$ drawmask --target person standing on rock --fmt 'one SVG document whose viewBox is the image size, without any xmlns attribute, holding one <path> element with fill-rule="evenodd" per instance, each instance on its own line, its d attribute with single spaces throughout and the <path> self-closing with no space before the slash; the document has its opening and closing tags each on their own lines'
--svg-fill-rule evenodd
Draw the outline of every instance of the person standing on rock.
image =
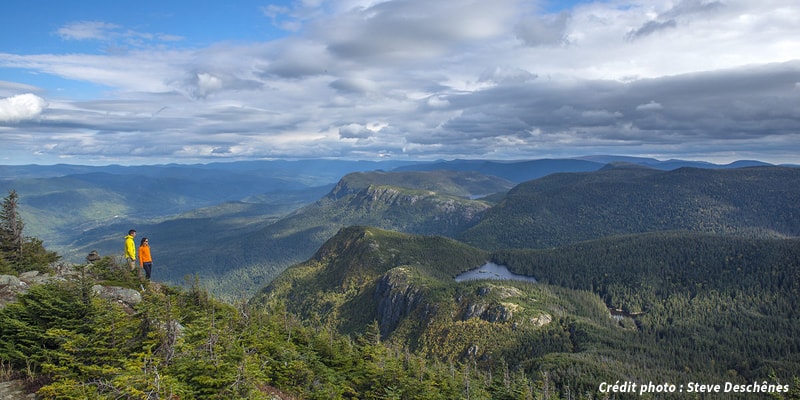
<svg viewBox="0 0 800 400">
<path fill-rule="evenodd" d="M 152 260 L 148 238 L 144 237 L 141 241 L 138 251 L 140 266 L 144 269 L 146 278 L 150 280 L 151 276 L 152 264 Z"/>
<path fill-rule="evenodd" d="M 135 267 L 136 253 L 136 246 L 134 240 L 135 235 L 136 237 L 136 230 L 131 229 L 125 237 L 125 257 L 128 263 L 131 270 L 133 271 Z"/>
</svg>

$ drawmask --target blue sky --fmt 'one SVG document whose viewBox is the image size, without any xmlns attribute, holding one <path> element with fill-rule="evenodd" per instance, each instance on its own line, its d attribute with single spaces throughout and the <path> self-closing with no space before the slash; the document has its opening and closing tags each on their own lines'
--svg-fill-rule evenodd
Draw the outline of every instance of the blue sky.
<svg viewBox="0 0 800 400">
<path fill-rule="evenodd" d="M 794 0 L 607 0 L 601 1 L 429 0 L 167 1 L 28 1 L 4 2 L 0 22 L 0 164 L 141 164 L 225 161 L 272 158 L 422 159 L 463 158 L 522 159 L 607 154 L 729 162 L 738 159 L 756 159 L 776 163 L 800 163 L 800 4 Z"/>
</svg>

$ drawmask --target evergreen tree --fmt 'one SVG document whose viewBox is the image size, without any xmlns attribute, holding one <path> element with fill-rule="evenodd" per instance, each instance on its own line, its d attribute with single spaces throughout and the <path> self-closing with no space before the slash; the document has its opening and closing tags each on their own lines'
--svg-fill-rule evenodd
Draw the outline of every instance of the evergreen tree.
<svg viewBox="0 0 800 400">
<path fill-rule="evenodd" d="M 4 199 L 0 213 L 0 273 L 13 272 L 22 272 L 30 270 L 39 270 L 46 269 L 49 264 L 56 261 L 60 258 L 56 253 L 45 249 L 42 240 L 37 238 L 24 236 L 24 224 L 19 209 L 19 197 L 16 191 L 12 189 Z"/>
<path fill-rule="evenodd" d="M 23 230 L 24 225 L 21 217 L 19 213 L 18 202 L 19 199 L 16 191 L 12 189 L 9 192 L 8 196 L 4 198 L 1 211 L 0 209 L 0 250 L 4 258 L 13 264 L 19 262 L 23 256 L 23 245 L 24 241 Z"/>
</svg>

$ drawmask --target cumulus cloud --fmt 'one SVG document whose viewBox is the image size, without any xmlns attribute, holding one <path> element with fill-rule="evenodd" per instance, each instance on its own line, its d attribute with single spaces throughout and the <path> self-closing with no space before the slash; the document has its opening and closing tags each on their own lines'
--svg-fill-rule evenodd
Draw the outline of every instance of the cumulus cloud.
<svg viewBox="0 0 800 400">
<path fill-rule="evenodd" d="M 47 108 L 47 103 L 42 97 L 28 93 L 0 99 L 0 122 L 17 122 L 37 118 Z"/>
<path fill-rule="evenodd" d="M 514 14 L 513 0 L 497 0 L 493 2 L 470 2 L 447 0 L 432 2 L 424 0 L 405 0 L 380 2 L 365 8 L 354 8 L 332 19 L 318 22 L 315 27 L 316 35 L 327 36 L 328 48 L 332 54 L 346 59 L 397 62 L 439 56 L 452 51 L 453 47 L 468 41 L 485 40 L 502 33 Z"/>
<path fill-rule="evenodd" d="M 223 81 L 218 77 L 208 73 L 198 73 L 196 76 L 196 87 L 195 96 L 202 98 L 206 98 L 210 94 L 223 88 Z"/>
<path fill-rule="evenodd" d="M 518 84 L 527 82 L 537 78 L 537 76 L 529 71 L 519 68 L 494 67 L 484 70 L 480 75 L 478 79 L 479 82 L 491 82 L 501 84 Z"/>
<path fill-rule="evenodd" d="M 533 1 L 503 0 L 493 2 L 444 0 L 434 2 L 419 0 L 320 2 L 311 0 L 262 8 L 261 18 L 284 29 L 285 36 L 259 41 L 217 43 L 189 47 L 125 27 L 98 21 L 64 25 L 56 38 L 65 42 L 111 39 L 104 44 L 146 43 L 132 50 L 115 53 L 0 54 L 0 67 L 27 72 L 29 77 L 50 76 L 61 85 L 0 82 L 0 122 L 4 122 L 4 144 L 38 154 L 116 157 L 159 155 L 163 160 L 252 157 L 369 157 L 380 153 L 424 158 L 453 157 L 523 157 L 635 152 L 680 157 L 681 152 L 700 147 L 731 154 L 748 149 L 767 150 L 800 153 L 800 109 L 797 105 L 800 44 L 796 21 L 800 18 L 800 7 L 795 0 L 768 0 L 763 6 L 746 0 L 724 0 L 585 2 L 557 14 L 541 14 Z M 17 93 L 47 94 L 49 106 L 36 94 L 18 98 Z M 35 118 L 46 110 L 47 118 Z"/>
<path fill-rule="evenodd" d="M 517 24 L 514 30 L 515 34 L 526 46 L 537 46 L 560 45 L 566 43 L 567 25 L 570 19 L 570 13 L 563 12 L 556 15 L 536 16 L 531 16 L 524 19 Z"/>
<path fill-rule="evenodd" d="M 364 94 L 376 90 L 377 86 L 375 83 L 367 79 L 359 78 L 341 78 L 330 83 L 331 87 L 339 91 L 351 93 Z"/>
<path fill-rule="evenodd" d="M 641 104 L 636 107 L 637 112 L 638 111 L 649 111 L 660 110 L 663 108 L 661 104 L 651 100 L 651 101 L 646 104 Z"/>
<path fill-rule="evenodd" d="M 343 126 L 339 128 L 339 136 L 344 139 L 363 139 L 371 137 L 373 135 L 373 131 L 362 125 L 353 123 Z"/>
</svg>

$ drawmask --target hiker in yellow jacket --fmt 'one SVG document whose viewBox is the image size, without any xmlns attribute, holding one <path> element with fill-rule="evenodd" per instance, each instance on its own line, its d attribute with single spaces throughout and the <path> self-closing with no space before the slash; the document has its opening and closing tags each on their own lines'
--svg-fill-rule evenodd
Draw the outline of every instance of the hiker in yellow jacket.
<svg viewBox="0 0 800 400">
<path fill-rule="evenodd" d="M 134 270 L 135 266 L 136 256 L 137 251 L 134 239 L 136 235 L 136 230 L 131 229 L 125 237 L 125 257 L 128 262 L 130 269 Z"/>
</svg>

